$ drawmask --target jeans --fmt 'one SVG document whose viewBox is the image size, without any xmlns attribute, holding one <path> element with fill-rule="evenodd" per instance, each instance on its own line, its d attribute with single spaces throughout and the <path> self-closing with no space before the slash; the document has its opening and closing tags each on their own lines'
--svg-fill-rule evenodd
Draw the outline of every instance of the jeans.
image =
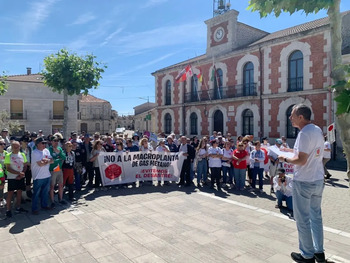
<svg viewBox="0 0 350 263">
<path fill-rule="evenodd" d="M 221 189 L 220 182 L 221 172 L 221 168 L 219 167 L 210 167 L 211 173 L 211 187 L 215 187 L 214 186 L 215 181 L 218 189 L 219 190 Z"/>
<path fill-rule="evenodd" d="M 206 182 L 207 180 L 208 167 L 207 166 L 207 160 L 205 159 L 200 160 L 202 161 L 198 161 L 197 166 L 197 183 L 200 183 L 200 180 L 203 179 L 203 182 Z"/>
<path fill-rule="evenodd" d="M 234 170 L 233 172 L 233 167 L 229 166 L 231 167 L 222 166 L 223 179 L 223 183 L 225 184 L 227 183 L 231 183 L 232 185 L 233 181 L 233 176 Z M 227 172 L 229 175 L 229 180 L 227 180 Z"/>
<path fill-rule="evenodd" d="M 264 169 L 259 167 L 254 167 L 252 170 L 252 185 L 251 183 L 252 188 L 256 188 L 256 180 L 258 174 L 259 180 L 259 189 L 262 190 L 263 188 L 263 175 Z"/>
<path fill-rule="evenodd" d="M 319 180 L 314 182 L 309 182 L 293 181 L 293 210 L 298 232 L 299 240 L 299 248 L 303 257 L 306 258 L 312 258 L 315 253 L 320 253 L 324 252 L 323 243 L 324 240 L 323 235 L 323 228 L 321 208 L 322 195 L 324 187 L 324 180 Z"/>
<path fill-rule="evenodd" d="M 246 170 L 245 168 L 243 169 L 234 168 L 234 176 L 236 187 L 237 189 L 242 190 L 244 189 L 245 185 L 246 174 Z"/>
<path fill-rule="evenodd" d="M 286 201 L 287 208 L 290 210 L 293 210 L 293 207 L 292 196 L 289 196 L 289 197 L 283 194 L 280 190 L 276 191 L 275 196 L 276 194 L 277 202 L 278 206 L 282 206 L 282 201 Z"/>
<path fill-rule="evenodd" d="M 33 180 L 33 188 L 32 207 L 32 211 L 38 211 L 38 206 L 39 196 L 41 200 L 41 207 L 43 208 L 48 207 L 48 203 L 50 184 L 51 178 L 49 177 L 44 179 L 39 179 Z"/>
</svg>

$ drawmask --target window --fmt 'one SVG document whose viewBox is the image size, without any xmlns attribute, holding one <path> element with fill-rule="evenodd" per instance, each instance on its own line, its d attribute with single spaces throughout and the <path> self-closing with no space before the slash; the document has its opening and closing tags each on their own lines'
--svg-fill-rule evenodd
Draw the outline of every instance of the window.
<svg viewBox="0 0 350 263">
<path fill-rule="evenodd" d="M 100 123 L 95 123 L 95 131 L 100 131 Z"/>
<path fill-rule="evenodd" d="M 214 72 L 214 99 L 222 99 L 223 97 L 223 72 L 220 68 L 215 71 L 217 72 Z"/>
<path fill-rule="evenodd" d="M 298 50 L 299 51 L 295 51 L 290 55 L 288 65 L 288 92 L 302 91 L 303 89 L 303 56 L 302 52 Z"/>
<path fill-rule="evenodd" d="M 243 130 L 242 134 L 245 136 L 246 135 L 253 135 L 254 133 L 254 125 L 253 123 L 254 119 L 253 112 L 251 110 L 247 109 L 243 112 L 242 116 L 243 122 Z"/>
<path fill-rule="evenodd" d="M 194 74 L 191 78 L 191 101 L 194 102 L 194 101 L 198 101 L 198 79 L 196 74 Z"/>
<path fill-rule="evenodd" d="M 63 119 L 64 117 L 64 102 L 62 101 L 53 101 L 53 119 Z"/>
<path fill-rule="evenodd" d="M 190 134 L 193 135 L 197 135 L 198 133 L 197 127 L 197 123 L 198 117 L 197 119 L 197 114 L 193 112 L 192 114 L 191 112 L 190 119 Z"/>
<path fill-rule="evenodd" d="M 224 121 L 223 114 L 221 110 L 217 110 L 217 112 L 216 110 L 213 116 L 214 124 L 214 131 L 221 132 L 223 133 Z"/>
<path fill-rule="evenodd" d="M 10 100 L 10 118 L 13 119 L 23 119 L 23 100 Z"/>
<path fill-rule="evenodd" d="M 166 83 L 165 92 L 165 105 L 171 105 L 171 82 L 169 79 Z"/>
<path fill-rule="evenodd" d="M 287 138 L 296 138 L 298 133 L 298 129 L 293 127 L 291 122 L 289 118 L 290 118 L 292 110 L 294 105 L 293 105 L 289 107 L 286 112 L 287 124 Z"/>
<path fill-rule="evenodd" d="M 166 113 L 164 117 L 165 131 L 166 134 L 170 134 L 172 130 L 172 119 L 170 114 L 168 113 Z"/>
<path fill-rule="evenodd" d="M 88 132 L 88 127 L 87 123 L 81 123 L 80 127 L 80 131 L 82 132 L 85 131 L 83 132 Z"/>
<path fill-rule="evenodd" d="M 252 62 L 248 62 L 244 67 L 243 72 L 243 96 L 249 96 L 254 95 L 254 66 Z"/>
</svg>

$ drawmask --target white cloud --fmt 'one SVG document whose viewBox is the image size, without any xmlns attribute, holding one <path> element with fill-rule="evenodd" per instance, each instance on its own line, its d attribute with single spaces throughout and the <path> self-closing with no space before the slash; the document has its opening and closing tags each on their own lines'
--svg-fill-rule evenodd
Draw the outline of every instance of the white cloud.
<svg viewBox="0 0 350 263">
<path fill-rule="evenodd" d="M 119 28 L 107 36 L 104 41 L 100 46 L 104 46 L 105 45 L 115 36 L 121 32 L 122 32 L 124 28 L 122 27 L 123 28 Z"/>
<path fill-rule="evenodd" d="M 127 54 L 131 55 L 135 53 L 140 53 L 144 52 L 148 50 L 162 47 L 178 45 L 182 45 L 185 47 L 192 45 L 196 43 L 201 44 L 206 38 L 206 27 L 200 23 L 194 23 L 190 24 L 186 24 L 173 26 L 162 27 L 155 29 L 147 31 L 135 33 L 131 33 L 128 35 L 117 39 L 109 45 L 117 48 L 117 52 L 121 54 Z"/>
<path fill-rule="evenodd" d="M 22 27 L 24 34 L 25 39 L 29 36 L 39 28 L 50 14 L 51 13 L 54 6 L 59 0 L 40 0 L 42 1 L 38 1 L 30 3 L 30 7 L 28 11 L 24 16 L 25 17 L 21 20 L 22 22 L 21 29 Z"/>
<path fill-rule="evenodd" d="M 89 12 L 84 14 L 83 14 L 78 17 L 73 23 L 70 24 L 72 25 L 82 25 L 87 23 L 96 19 L 96 17 L 93 13 Z"/>
</svg>

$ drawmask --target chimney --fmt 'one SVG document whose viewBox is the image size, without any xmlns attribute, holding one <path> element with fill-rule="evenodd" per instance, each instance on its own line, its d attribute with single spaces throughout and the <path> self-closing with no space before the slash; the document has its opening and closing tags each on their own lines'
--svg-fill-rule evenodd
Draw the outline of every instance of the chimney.
<svg viewBox="0 0 350 263">
<path fill-rule="evenodd" d="M 31 75 L 31 67 L 27 67 L 26 70 L 27 68 L 27 75 Z"/>
</svg>

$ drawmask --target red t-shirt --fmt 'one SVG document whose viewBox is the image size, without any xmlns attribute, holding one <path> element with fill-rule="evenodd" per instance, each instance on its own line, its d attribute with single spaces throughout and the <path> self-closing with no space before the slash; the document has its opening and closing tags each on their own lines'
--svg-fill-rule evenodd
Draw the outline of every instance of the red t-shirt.
<svg viewBox="0 0 350 263">
<path fill-rule="evenodd" d="M 238 165 L 237 166 L 237 161 L 233 159 L 232 163 L 234 167 L 234 168 L 241 169 L 246 169 L 247 166 L 246 161 L 247 160 L 240 161 Z M 234 149 L 233 156 L 234 156 L 240 159 L 241 159 L 247 156 L 248 155 L 247 151 L 244 150 L 240 151 L 237 149 L 235 151 Z"/>
</svg>

